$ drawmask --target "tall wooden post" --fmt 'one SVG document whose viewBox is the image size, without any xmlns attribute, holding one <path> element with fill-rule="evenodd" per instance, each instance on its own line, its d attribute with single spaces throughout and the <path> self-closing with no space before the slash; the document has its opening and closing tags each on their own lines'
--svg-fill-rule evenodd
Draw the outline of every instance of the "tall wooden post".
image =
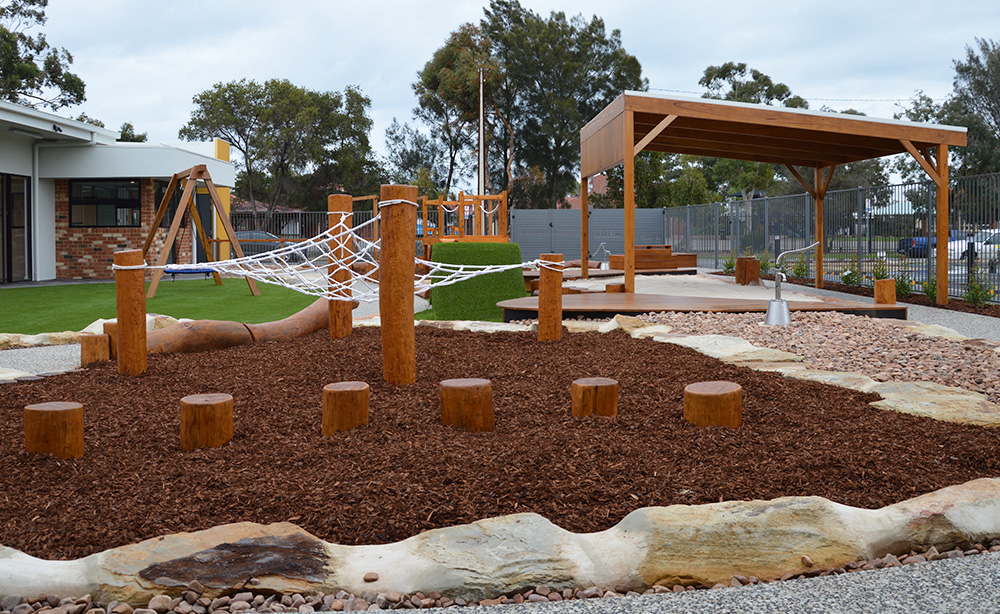
<svg viewBox="0 0 1000 614">
<path fill-rule="evenodd" d="M 144 373 L 147 367 L 145 275 L 143 251 L 137 249 L 114 252 L 114 266 L 138 268 L 115 269 L 115 276 L 118 334 L 117 360 L 119 373 L 125 375 L 138 375 Z"/>
<path fill-rule="evenodd" d="M 936 213 L 936 295 L 935 302 L 939 305 L 947 305 L 949 301 L 948 291 L 949 285 L 948 259 L 949 217 L 949 171 L 948 146 L 940 143 L 937 147 L 936 156 L 937 168 Z"/>
<path fill-rule="evenodd" d="M 561 269 L 551 269 L 542 265 L 540 269 L 539 286 L 538 319 L 538 341 L 560 340 L 562 336 L 562 281 L 563 275 Z M 540 260 L 550 262 L 563 263 L 563 254 L 541 254 Z"/>
<path fill-rule="evenodd" d="M 588 203 L 589 193 L 589 178 L 581 174 L 581 273 L 581 277 L 585 279 L 589 278 L 589 207 Z"/>
<path fill-rule="evenodd" d="M 329 330 L 331 339 L 343 338 L 351 334 L 353 324 L 352 315 L 351 288 L 347 286 L 336 294 L 346 300 L 329 300 Z M 350 195 L 337 194 L 328 196 L 329 228 L 339 227 L 338 232 L 352 228 L 352 219 L 353 201 Z M 331 251 L 329 276 L 331 283 L 344 284 L 349 283 L 351 279 L 351 272 L 343 266 L 334 266 L 334 262 L 338 261 L 342 264 L 349 258 L 353 247 L 345 241 L 331 240 L 329 246 Z"/>
<path fill-rule="evenodd" d="M 626 110 L 624 114 L 624 180 L 623 184 L 625 216 L 624 224 L 625 270 L 624 282 L 626 293 L 635 293 L 635 203 L 634 180 L 634 119 L 632 110 Z"/>
<path fill-rule="evenodd" d="M 417 186 L 395 185 L 382 185 L 380 194 L 381 232 L 379 304 L 383 353 L 383 378 L 393 385 L 409 385 L 416 381 L 414 314 L 415 241 L 416 231 L 416 202 L 418 191 Z M 408 201 L 385 204 L 381 203 L 395 200 Z"/>
<path fill-rule="evenodd" d="M 815 276 L 815 288 L 823 288 L 824 265 L 823 267 L 824 253 L 824 202 L 825 196 L 823 168 L 816 166 L 814 176 L 815 196 L 814 200 L 815 206 L 815 239 L 818 243 L 815 252 L 816 261 Z"/>
</svg>

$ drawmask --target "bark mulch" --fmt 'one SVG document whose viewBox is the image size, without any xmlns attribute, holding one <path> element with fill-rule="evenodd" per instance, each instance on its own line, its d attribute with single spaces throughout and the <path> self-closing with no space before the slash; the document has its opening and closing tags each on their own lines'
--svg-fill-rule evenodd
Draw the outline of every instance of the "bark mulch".
<svg viewBox="0 0 1000 614">
<path fill-rule="evenodd" d="M 567 335 L 562 341 L 539 344 L 530 333 L 459 333 L 417 326 L 417 384 L 398 388 L 381 382 L 380 330 L 359 328 L 348 339 L 333 341 L 323 332 L 295 340 L 202 353 L 150 356 L 148 373 L 134 378 L 118 376 L 114 363 L 103 363 L 81 372 L 0 386 L 0 498 L 0 543 L 43 558 L 73 558 L 168 533 L 197 530 L 235 521 L 293 521 L 321 538 L 347 545 L 393 542 L 426 530 L 517 512 L 535 512 L 574 532 L 605 530 L 639 507 L 812 495 L 855 506 L 875 508 L 950 485 L 1000 473 L 1000 434 L 997 430 L 950 424 L 877 410 L 867 405 L 875 396 L 728 365 L 688 349 L 616 333 Z M 23 444 L 22 407 L 29 403 L 69 399 L 84 403 L 86 453 L 83 459 L 67 460 L 26 454 Z M 178 400 L 188 394 L 226 391 L 235 397 L 235 437 L 227 446 L 184 453 L 179 450 Z M 491 378 L 496 409 L 496 432 L 475 435 L 439 424 L 438 381 L 458 377 Z M 733 380 L 744 388 L 744 426 L 738 430 L 691 427 L 682 417 L 683 386 L 705 380 Z M 342 380 L 362 380 L 371 385 L 371 424 L 326 439 L 320 435 L 322 386 Z M 620 381 L 620 414 L 615 418 L 571 418 L 569 391 L 574 378 L 608 376 Z"/>
</svg>

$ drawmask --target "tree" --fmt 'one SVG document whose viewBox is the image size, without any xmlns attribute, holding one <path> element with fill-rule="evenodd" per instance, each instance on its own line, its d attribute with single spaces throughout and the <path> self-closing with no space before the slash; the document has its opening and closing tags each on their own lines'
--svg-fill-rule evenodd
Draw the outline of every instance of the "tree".
<svg viewBox="0 0 1000 614">
<path fill-rule="evenodd" d="M 42 32 L 32 36 L 27 32 L 37 26 L 43 26 L 47 20 L 45 11 L 49 0 L 6 0 L 0 3 L 0 96 L 3 100 L 33 107 L 46 107 L 52 110 L 81 103 L 85 100 L 85 84 L 81 78 L 68 70 L 73 61 L 71 54 L 63 48 L 51 48 Z"/>
<path fill-rule="evenodd" d="M 447 169 L 440 151 L 429 136 L 407 124 L 401 124 L 394 118 L 386 133 L 390 179 L 396 183 L 418 185 L 422 194 L 435 197 L 444 193 L 442 189 L 445 184 L 445 176 Z"/>
<path fill-rule="evenodd" d="M 147 142 L 147 133 L 136 133 L 133 124 L 130 122 L 124 122 L 119 129 L 120 135 L 119 142 Z"/>
<path fill-rule="evenodd" d="M 945 105 L 943 111 L 946 118 L 957 124 L 968 127 L 968 145 L 960 154 L 961 167 L 958 173 L 966 175 L 1000 171 L 1000 44 L 992 40 L 975 38 L 975 47 L 967 46 L 964 61 L 955 61 L 954 95 Z"/>
<path fill-rule="evenodd" d="M 727 62 L 718 66 L 710 66 L 706 68 L 699 83 L 709 91 L 703 97 L 709 98 L 769 105 L 779 102 L 781 106 L 793 108 L 808 108 L 808 102 L 799 96 L 793 95 L 789 87 L 783 83 L 774 83 L 772 78 L 756 69 L 748 68 L 746 63 Z"/>
</svg>

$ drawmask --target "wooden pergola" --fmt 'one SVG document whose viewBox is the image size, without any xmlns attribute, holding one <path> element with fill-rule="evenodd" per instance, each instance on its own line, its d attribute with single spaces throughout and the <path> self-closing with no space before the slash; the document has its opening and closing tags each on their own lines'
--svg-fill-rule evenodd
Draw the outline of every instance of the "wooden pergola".
<svg viewBox="0 0 1000 614">
<path fill-rule="evenodd" d="M 948 146 L 966 146 L 966 128 L 705 99 L 667 96 L 646 92 L 626 91 L 581 129 L 582 275 L 588 276 L 588 178 L 624 163 L 625 249 L 625 291 L 633 294 L 635 273 L 634 156 L 643 150 L 784 164 L 814 199 L 816 239 L 816 288 L 823 285 L 824 198 L 836 165 L 909 152 L 937 185 L 936 213 L 937 303 L 948 303 Z M 814 168 L 814 187 L 808 184 L 794 166 Z"/>
</svg>

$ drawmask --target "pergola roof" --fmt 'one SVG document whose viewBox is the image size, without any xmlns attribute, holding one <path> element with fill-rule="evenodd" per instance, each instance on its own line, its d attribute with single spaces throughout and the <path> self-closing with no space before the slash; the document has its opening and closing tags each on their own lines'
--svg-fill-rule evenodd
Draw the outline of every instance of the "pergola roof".
<svg viewBox="0 0 1000 614">
<path fill-rule="evenodd" d="M 966 128 L 942 125 L 871 118 L 867 117 L 707 99 L 671 96 L 648 92 L 626 91 L 581 130 L 581 171 L 585 178 L 623 163 L 626 155 L 633 155 L 643 150 L 737 159 L 820 168 L 906 152 L 916 154 L 938 145 L 966 146 Z M 632 140 L 626 139 L 627 123 L 631 123 Z M 633 151 L 625 151 L 627 141 L 633 144 Z"/>
</svg>

